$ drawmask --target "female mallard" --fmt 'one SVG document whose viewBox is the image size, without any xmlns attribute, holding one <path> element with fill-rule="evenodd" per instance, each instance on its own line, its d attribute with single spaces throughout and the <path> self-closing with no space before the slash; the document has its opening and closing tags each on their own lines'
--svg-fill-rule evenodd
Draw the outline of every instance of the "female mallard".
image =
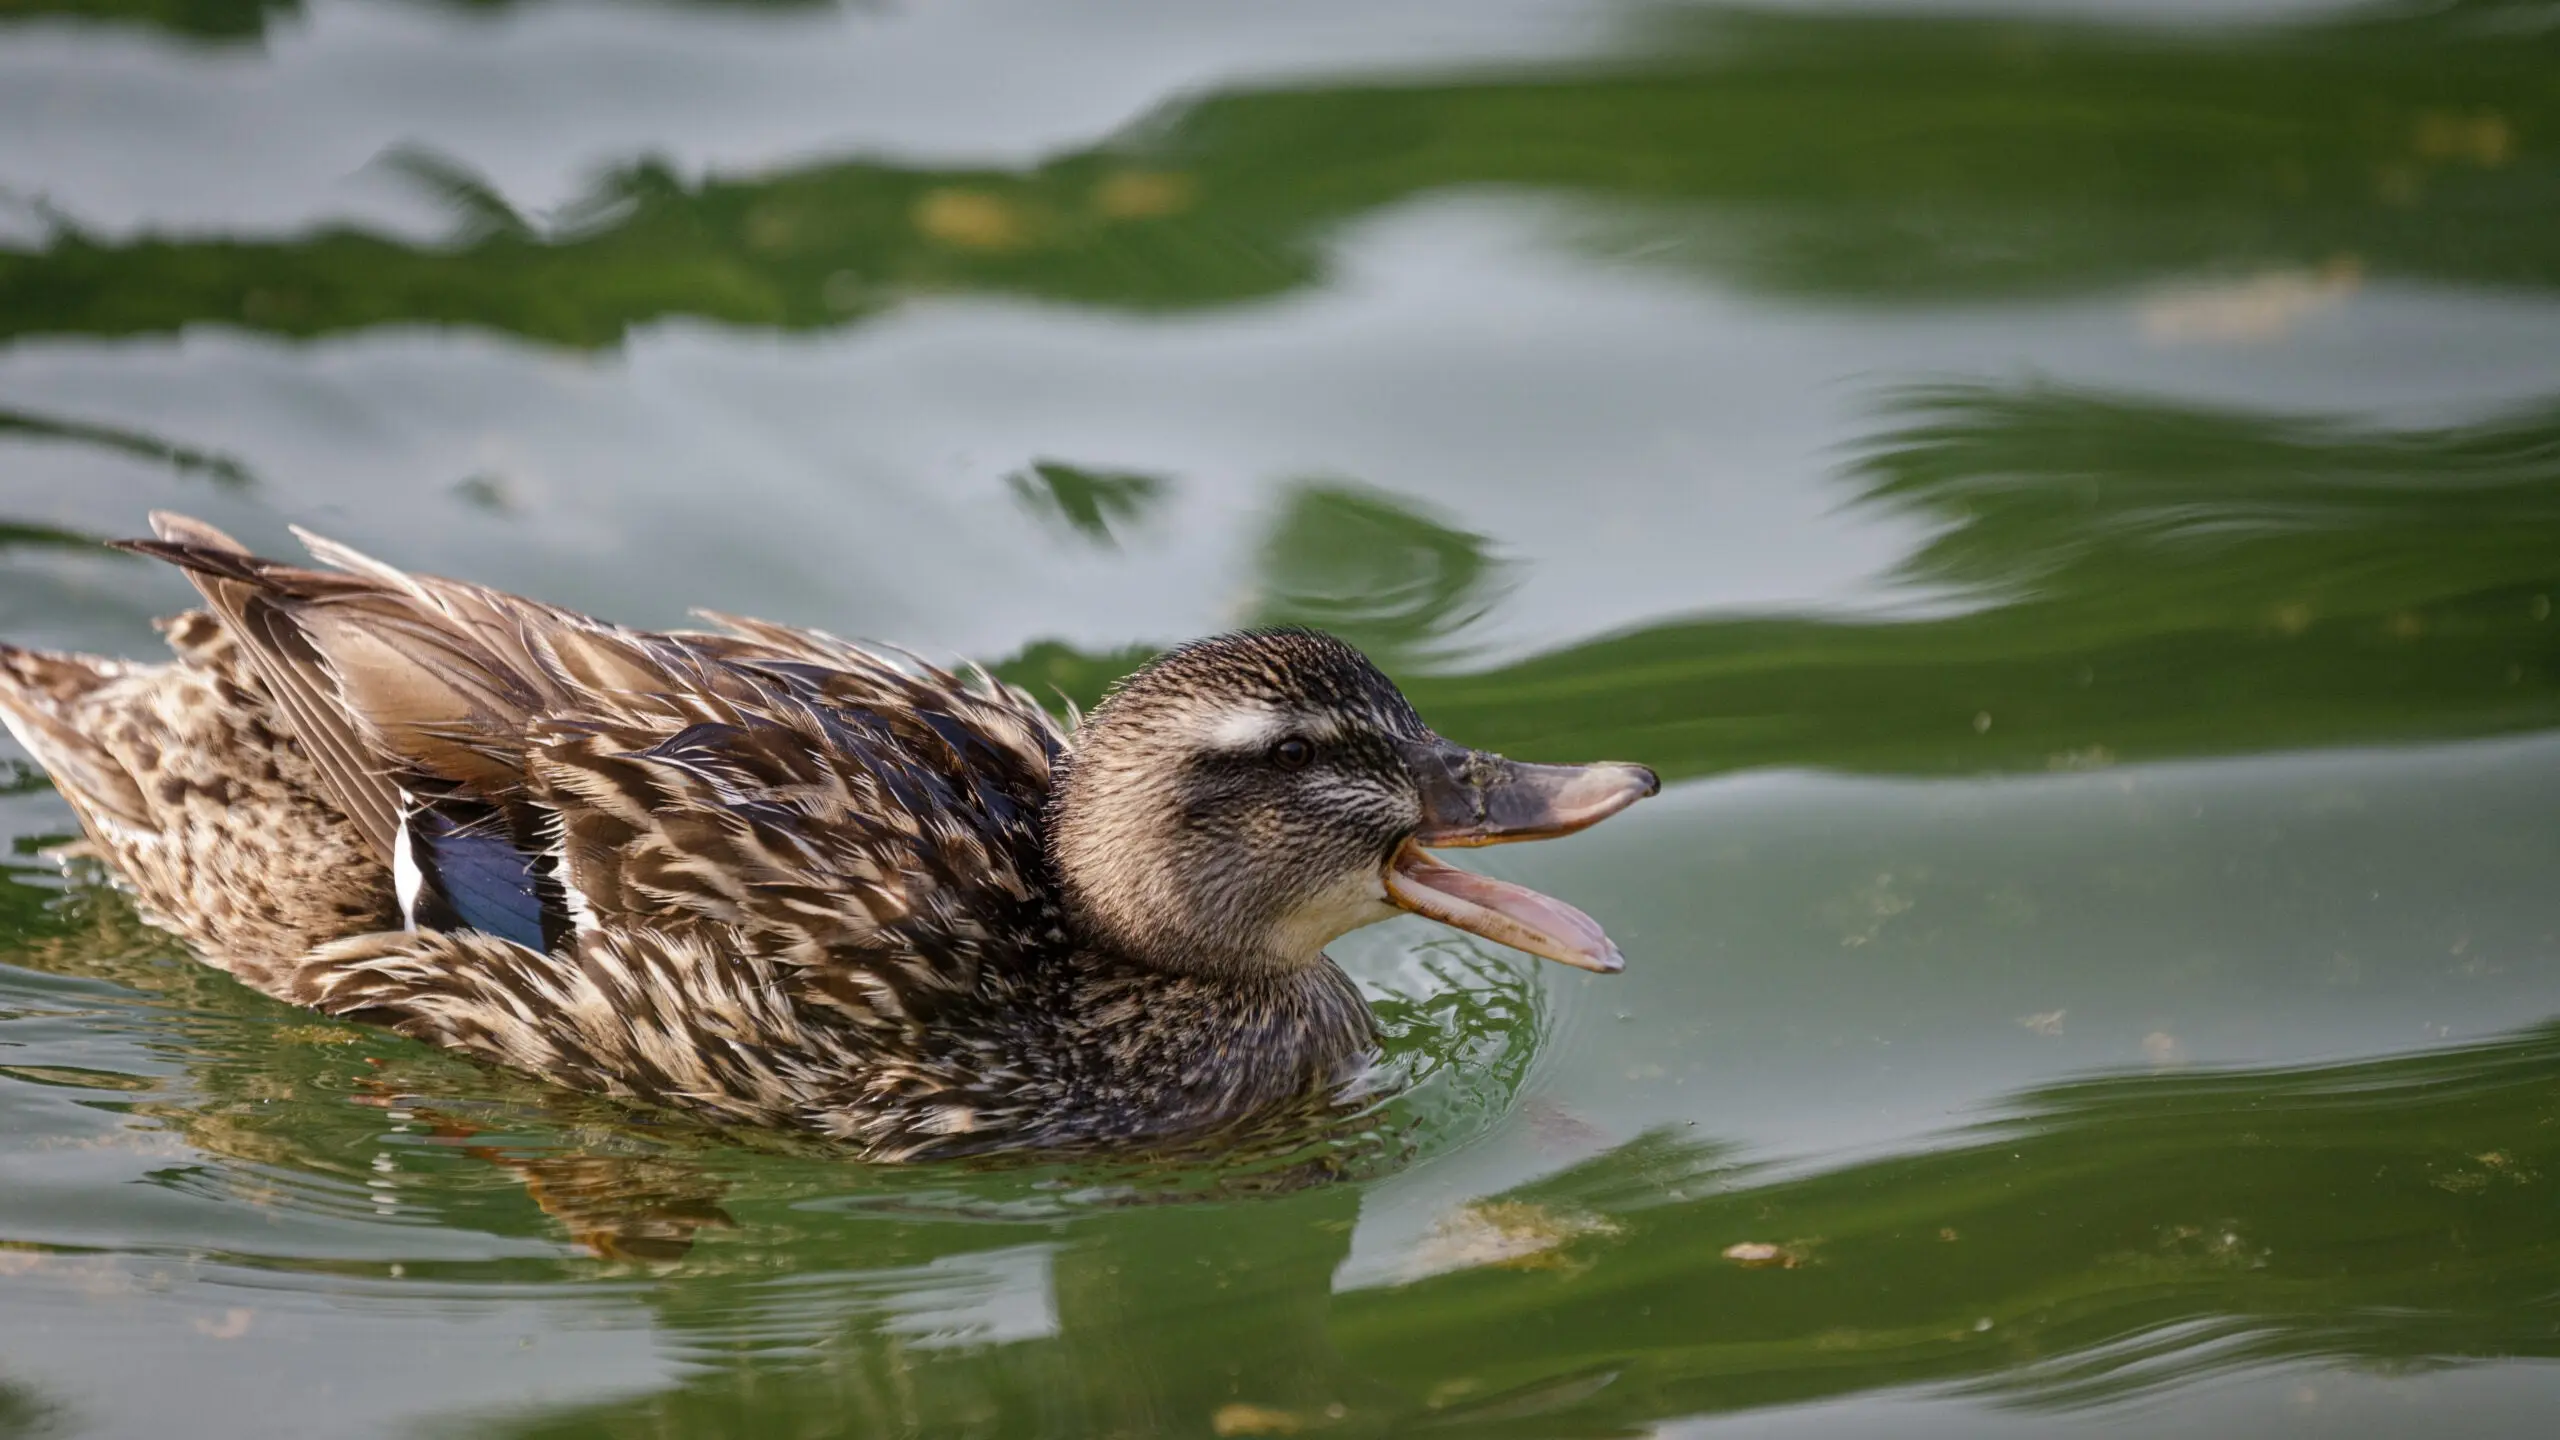
<svg viewBox="0 0 2560 1440">
<path fill-rule="evenodd" d="M 183 567 L 209 606 L 167 626 L 177 662 L 156 666 L 0 647 L 0 716 L 43 765 L 149 913 L 255 989 L 582 1087 L 750 1122 L 814 1127 L 882 1158 L 1197 1136 L 1267 1105 L 1340 1088 L 1375 1052 L 1368 1008 L 1323 947 L 1348 931 L 1407 910 L 1584 969 L 1616 971 L 1619 954 L 1590 918 L 1558 901 L 1436 862 L 1421 848 L 1553 837 L 1587 827 L 1659 788 L 1639 765 L 1527 766 L 1440 740 L 1381 673 L 1339 640 L 1300 630 L 1235 634 L 1178 647 L 1129 678 L 1070 736 L 1018 690 L 880 656 L 820 633 L 715 616 L 730 634 L 639 632 L 466 583 L 412 575 L 305 534 L 324 571 L 262 559 L 202 522 L 159 514 L 156 539 L 126 545 Z"/>
</svg>

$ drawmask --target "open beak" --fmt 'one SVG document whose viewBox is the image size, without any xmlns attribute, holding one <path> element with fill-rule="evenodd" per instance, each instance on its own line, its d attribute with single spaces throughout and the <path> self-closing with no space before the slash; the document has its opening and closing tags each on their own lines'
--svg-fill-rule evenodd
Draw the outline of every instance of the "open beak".
<svg viewBox="0 0 2560 1440">
<path fill-rule="evenodd" d="M 1418 831 L 1391 855 L 1383 873 L 1387 897 L 1399 907 L 1507 946 L 1593 972 L 1613 973 L 1623 969 L 1624 959 L 1596 922 L 1578 909 L 1537 892 L 1444 864 L 1424 847 L 1467 847 L 1558 837 L 1587 827 L 1660 790 L 1655 772 L 1643 766 L 1612 763 L 1572 766 L 1523 764 L 1433 738 L 1402 743 L 1399 747 L 1420 788 L 1424 815 Z"/>
</svg>

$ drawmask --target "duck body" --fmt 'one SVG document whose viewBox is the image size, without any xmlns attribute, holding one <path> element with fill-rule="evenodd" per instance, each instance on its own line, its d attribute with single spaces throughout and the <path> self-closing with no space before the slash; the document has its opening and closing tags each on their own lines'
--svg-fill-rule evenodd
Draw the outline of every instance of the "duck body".
<svg viewBox="0 0 2560 1440">
<path fill-rule="evenodd" d="M 1430 789 L 1393 756 L 1439 745 L 1385 680 L 1340 642 L 1301 632 L 1228 638 L 1173 652 L 1071 733 L 1022 692 L 808 631 L 716 616 L 725 632 L 640 632 L 467 583 L 411 575 L 310 536 L 323 570 L 263 560 L 199 521 L 160 515 L 143 550 L 184 567 L 207 603 L 165 627 L 176 659 L 154 666 L 0 646 L 0 717 L 44 766 L 147 914 L 254 989 L 586 1089 L 685 1108 L 725 1121 L 816 1129 L 878 1160 L 1199 1136 L 1290 1099 L 1338 1095 L 1375 1053 L 1369 1009 L 1321 944 L 1398 908 L 1403 862 L 1426 905 L 1508 907 L 1580 963 L 1596 941 L 1477 876 L 1432 869 L 1407 842 L 1429 827 Z M 1638 787 L 1564 794 L 1569 820 Z M 1504 838 L 1481 812 L 1467 834 Z"/>
</svg>

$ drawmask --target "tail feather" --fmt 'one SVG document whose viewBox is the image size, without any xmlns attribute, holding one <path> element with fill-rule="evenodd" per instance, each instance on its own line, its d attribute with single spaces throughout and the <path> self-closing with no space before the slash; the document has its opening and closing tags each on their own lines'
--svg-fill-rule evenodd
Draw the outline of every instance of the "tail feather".
<svg viewBox="0 0 2560 1440">
<path fill-rule="evenodd" d="M 117 542 L 119 548 L 163 560 L 182 569 L 250 660 L 302 748 L 317 766 L 333 802 L 386 864 L 396 852 L 405 806 L 399 775 L 414 774 L 503 804 L 524 790 L 526 737 L 532 715 L 561 704 L 563 676 L 578 660 L 611 672 L 587 678 L 651 689 L 665 688 L 664 675 L 636 664 L 584 618 L 463 582 L 410 574 L 325 537 L 296 532 L 327 571 L 255 556 L 211 526 L 166 512 L 152 516 L 156 539 Z"/>
<path fill-rule="evenodd" d="M 223 531 L 201 520 L 171 511 L 155 510 L 148 517 L 155 533 L 161 541 L 194 545 L 202 548 L 248 554 L 247 547 Z"/>
<path fill-rule="evenodd" d="M 152 810 L 137 781 L 115 757 L 85 734 L 75 718 L 79 705 L 90 693 L 129 671 L 123 663 L 84 655 L 37 651 L 0 643 L 0 721 L 52 777 L 58 789 L 77 806 L 130 826 L 149 827 Z"/>
<path fill-rule="evenodd" d="M 175 663 L 137 664 L 0 645 L 0 719 L 27 746 L 80 818 L 97 853 L 132 887 L 144 916 L 194 942 L 209 962 L 266 989 L 276 962 L 335 936 L 377 926 L 389 915 L 390 876 L 327 796 L 320 775 L 215 619 L 198 611 L 170 623 Z"/>
<path fill-rule="evenodd" d="M 183 570 L 223 625 L 242 646 L 304 750 L 319 770 L 338 808 L 347 815 L 377 859 L 387 862 L 393 851 L 399 811 L 397 792 L 374 757 L 375 748 L 358 730 L 339 697 L 337 683 L 326 662 L 286 606 L 311 590 L 324 593 L 334 578 L 343 589 L 346 579 L 296 569 L 258 558 L 216 528 L 170 512 L 154 512 L 151 523 L 159 539 L 114 542 L 117 548 L 167 561 Z"/>
</svg>

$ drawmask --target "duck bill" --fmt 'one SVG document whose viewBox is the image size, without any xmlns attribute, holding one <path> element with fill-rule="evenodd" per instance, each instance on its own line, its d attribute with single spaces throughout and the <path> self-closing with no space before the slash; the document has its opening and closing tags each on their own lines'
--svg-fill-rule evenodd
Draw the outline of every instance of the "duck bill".
<svg viewBox="0 0 2560 1440">
<path fill-rule="evenodd" d="M 1389 862 L 1384 875 L 1387 898 L 1401 908 L 1515 949 L 1596 973 L 1616 973 L 1624 968 L 1624 958 L 1595 921 L 1573 906 L 1532 890 L 1442 863 L 1409 839 Z"/>
<path fill-rule="evenodd" d="M 1595 921 L 1572 905 L 1520 886 L 1450 866 L 1429 854 L 1425 847 L 1469 847 L 1557 837 L 1579 831 L 1658 791 L 1660 782 L 1649 768 L 1619 764 L 1568 766 L 1527 765 L 1434 739 L 1407 744 L 1404 760 L 1419 783 L 1424 813 L 1416 833 L 1399 847 L 1384 869 L 1387 898 L 1401 908 L 1504 945 L 1591 972 L 1614 973 L 1624 968 L 1624 958 Z"/>
</svg>

